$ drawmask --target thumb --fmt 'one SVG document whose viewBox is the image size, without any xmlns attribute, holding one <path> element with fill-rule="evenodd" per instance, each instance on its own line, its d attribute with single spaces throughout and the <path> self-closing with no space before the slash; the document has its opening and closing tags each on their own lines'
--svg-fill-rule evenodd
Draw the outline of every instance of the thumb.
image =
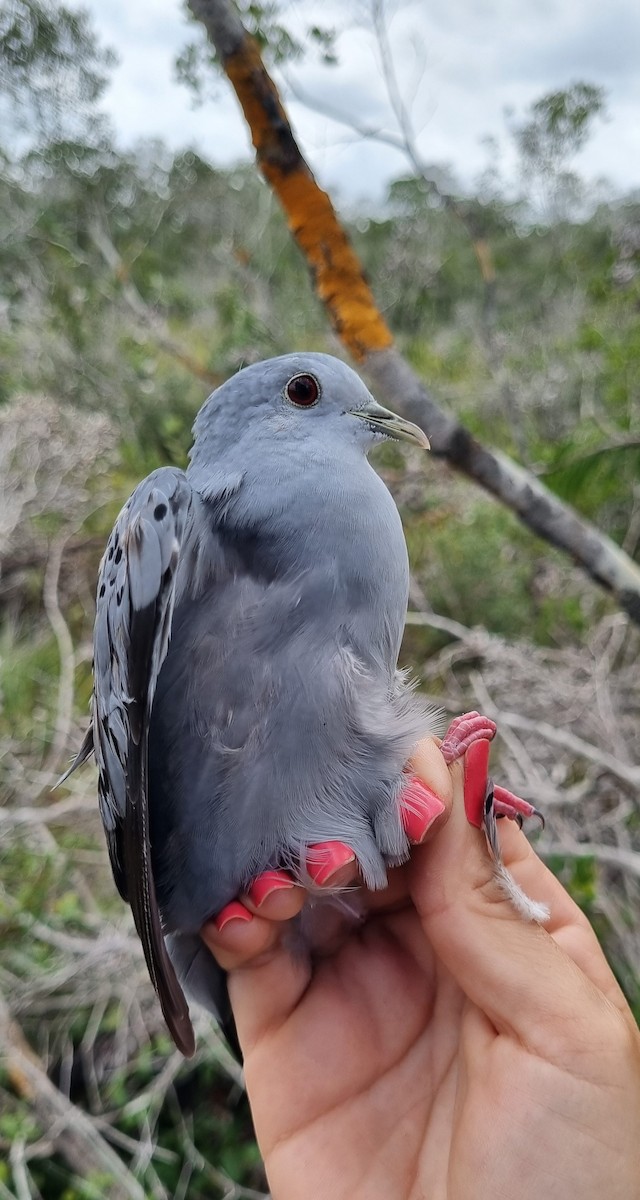
<svg viewBox="0 0 640 1200">
<path fill-rule="evenodd" d="M 499 1032 L 512 1034 L 534 1053 L 548 1059 L 556 1046 L 562 1059 L 569 1044 L 575 1048 L 577 1038 L 586 1046 L 593 1043 L 594 1021 L 605 1016 L 607 1005 L 600 991 L 544 927 L 520 917 L 496 880 L 494 866 L 483 833 L 470 825 L 465 815 L 462 762 L 451 766 L 454 793 L 452 817 L 432 843 L 415 849 L 409 871 L 409 889 L 427 937 L 441 963 L 446 967 L 470 1001 L 483 1011 Z M 505 864 L 526 893 L 549 906 L 554 933 L 574 922 L 580 934 L 585 919 L 559 884 L 536 856 L 523 834 L 513 827 L 502 834 Z"/>
</svg>

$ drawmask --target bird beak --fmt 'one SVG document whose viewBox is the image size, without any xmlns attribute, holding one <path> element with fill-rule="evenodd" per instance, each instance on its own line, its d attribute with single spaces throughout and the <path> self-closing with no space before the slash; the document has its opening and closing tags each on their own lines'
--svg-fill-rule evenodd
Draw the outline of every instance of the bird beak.
<svg viewBox="0 0 640 1200">
<path fill-rule="evenodd" d="M 391 439 L 407 441 L 426 450 L 430 449 L 430 443 L 425 433 L 417 425 L 402 418 L 391 411 L 384 408 L 372 399 L 368 404 L 358 410 L 352 410 L 349 414 L 364 420 L 373 431 L 382 433 Z"/>
</svg>

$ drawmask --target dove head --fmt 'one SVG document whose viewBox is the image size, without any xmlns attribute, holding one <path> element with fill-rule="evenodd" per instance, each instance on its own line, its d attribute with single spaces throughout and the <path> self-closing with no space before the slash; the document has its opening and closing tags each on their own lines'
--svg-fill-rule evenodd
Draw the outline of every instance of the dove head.
<svg viewBox="0 0 640 1200">
<path fill-rule="evenodd" d="M 196 481 L 223 461 L 227 469 L 234 468 L 241 472 L 262 452 L 275 461 L 285 456 L 299 463 L 338 453 L 342 459 L 354 452 L 365 454 L 377 443 L 389 438 L 407 441 L 428 449 L 428 439 L 418 427 L 379 405 L 356 373 L 338 359 L 322 353 L 295 353 L 266 360 L 242 369 L 213 393 L 198 414 L 194 427 L 194 445 L 191 451 L 190 477 Z"/>
</svg>

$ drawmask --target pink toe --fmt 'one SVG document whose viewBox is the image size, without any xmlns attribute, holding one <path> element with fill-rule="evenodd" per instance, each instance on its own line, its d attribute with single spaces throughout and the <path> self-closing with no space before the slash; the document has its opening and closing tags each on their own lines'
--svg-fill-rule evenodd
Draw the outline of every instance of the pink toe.
<svg viewBox="0 0 640 1200">
<path fill-rule="evenodd" d="M 539 819 L 543 829 L 545 824 L 544 815 L 531 804 L 502 787 L 494 786 L 494 809 L 497 815 L 505 816 L 513 820 L 535 817 Z"/>
<path fill-rule="evenodd" d="M 443 740 L 440 748 L 445 760 L 449 764 L 463 757 L 471 745 L 481 740 L 491 741 L 495 735 L 497 728 L 496 724 L 490 719 L 474 711 L 455 718 L 451 723 Z"/>
</svg>

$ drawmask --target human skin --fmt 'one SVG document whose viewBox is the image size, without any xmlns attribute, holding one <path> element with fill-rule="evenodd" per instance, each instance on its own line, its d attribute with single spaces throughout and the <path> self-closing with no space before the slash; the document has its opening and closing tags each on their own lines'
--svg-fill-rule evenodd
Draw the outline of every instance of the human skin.
<svg viewBox="0 0 640 1200">
<path fill-rule="evenodd" d="M 285 923 L 307 899 L 301 888 L 273 892 L 259 908 L 243 897 L 253 920 L 230 920 L 220 932 L 211 921 L 201 934 L 229 976 L 230 992 L 244 1057 L 247 1089 L 273 1200 L 549 1200 L 637 1200 L 640 1196 L 640 1034 L 588 921 L 513 824 L 500 821 L 504 862 L 527 894 L 549 905 L 551 916 L 544 929 L 519 917 L 497 886 L 483 835 L 464 816 L 462 763 L 447 768 L 434 739 L 420 743 L 413 760 L 414 771 L 446 805 L 407 865 L 392 871 L 386 892 L 364 895 L 367 917 L 312 962 L 291 955 L 280 940 Z"/>
</svg>

